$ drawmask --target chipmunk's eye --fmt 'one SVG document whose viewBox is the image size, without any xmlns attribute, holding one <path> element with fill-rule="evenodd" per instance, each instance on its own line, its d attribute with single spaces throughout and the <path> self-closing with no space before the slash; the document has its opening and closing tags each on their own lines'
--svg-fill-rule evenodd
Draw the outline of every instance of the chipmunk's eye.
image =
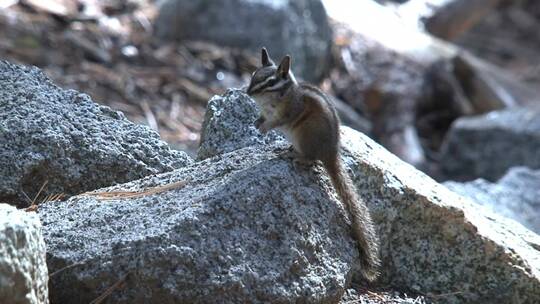
<svg viewBox="0 0 540 304">
<path fill-rule="evenodd" d="M 268 88 L 269 87 L 274 85 L 280 80 L 274 77 L 273 77 L 271 78 L 270 78 L 267 84 Z"/>
</svg>

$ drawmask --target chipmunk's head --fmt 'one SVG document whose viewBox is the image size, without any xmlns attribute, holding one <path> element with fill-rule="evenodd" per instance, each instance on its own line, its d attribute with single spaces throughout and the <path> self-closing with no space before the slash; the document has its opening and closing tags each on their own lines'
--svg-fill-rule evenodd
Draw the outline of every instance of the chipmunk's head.
<svg viewBox="0 0 540 304">
<path fill-rule="evenodd" d="M 279 66 L 276 66 L 272 59 L 270 58 L 266 49 L 262 47 L 261 56 L 261 60 L 262 66 L 256 70 L 252 75 L 249 87 L 248 87 L 247 92 L 249 95 L 257 99 L 259 97 L 268 97 L 283 96 L 285 92 L 291 85 L 296 84 L 294 76 L 290 70 L 291 64 L 291 58 L 288 54 L 283 58 Z"/>
</svg>

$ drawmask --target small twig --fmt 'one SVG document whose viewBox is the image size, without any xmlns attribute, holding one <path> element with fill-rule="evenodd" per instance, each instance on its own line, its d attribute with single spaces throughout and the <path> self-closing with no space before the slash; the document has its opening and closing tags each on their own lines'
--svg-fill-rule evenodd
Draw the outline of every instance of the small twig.
<svg viewBox="0 0 540 304">
<path fill-rule="evenodd" d="M 59 193 L 55 194 L 50 194 L 45 197 L 39 204 L 33 203 L 28 207 L 24 210 L 27 212 L 33 212 L 37 211 L 38 205 L 40 205 L 44 203 L 49 202 L 61 200 L 64 196 L 64 194 L 62 193 Z"/>
<path fill-rule="evenodd" d="M 384 297 L 377 293 L 369 290 L 367 290 L 366 293 L 382 301 L 386 300 L 385 299 Z"/>
<path fill-rule="evenodd" d="M 40 203 L 41 204 L 48 202 L 57 201 L 61 200 L 66 195 L 63 193 L 58 193 L 54 194 L 50 194 L 45 197 Z"/>
<path fill-rule="evenodd" d="M 42 185 L 41 187 L 37 193 L 32 201 L 32 205 L 35 205 L 35 203 L 37 200 L 37 199 L 47 184 L 48 184 L 48 180 L 46 180 Z"/>
<path fill-rule="evenodd" d="M 44 202 L 49 200 L 51 196 L 52 198 L 53 194 L 49 194 L 47 195 L 46 195 L 44 199 L 40 202 L 40 204 Z"/>
<path fill-rule="evenodd" d="M 39 206 L 36 205 L 31 205 L 23 210 L 26 212 L 33 212 L 37 211 L 37 207 Z"/>
<path fill-rule="evenodd" d="M 79 266 L 84 265 L 84 263 L 82 262 L 77 262 L 79 263 L 74 263 L 61 268 L 52 273 L 49 274 L 49 278 L 52 277 L 65 270 Z"/>
<path fill-rule="evenodd" d="M 55 201 L 62 200 L 65 196 L 65 194 L 63 193 L 59 193 L 57 194 L 59 195 L 50 201 Z"/>
<path fill-rule="evenodd" d="M 38 205 L 37 201 L 39 197 L 45 188 L 48 183 L 47 179 L 42 185 L 41 187 L 35 196 L 34 199 L 30 199 L 27 194 L 23 191 L 22 192 L 27 199 L 29 200 L 30 204 L 31 205 L 24 210 L 27 212 L 33 212 L 37 210 Z M 52 195 L 48 194 L 41 203 L 48 201 L 53 197 L 57 197 L 57 195 Z M 60 196 L 59 197 L 63 196 L 63 194 Z"/>
<path fill-rule="evenodd" d="M 81 194 L 81 196 L 91 196 L 96 198 L 99 200 L 114 200 L 131 198 L 135 198 L 159 193 L 164 192 L 186 185 L 187 181 L 179 181 L 177 182 L 161 186 L 151 188 L 140 191 L 122 191 L 100 192 L 89 192 Z"/>
<path fill-rule="evenodd" d="M 74 268 L 75 267 L 84 265 L 92 261 L 98 260 L 102 258 L 102 255 L 108 254 L 112 254 L 113 249 L 102 252 L 101 255 L 99 255 L 89 259 L 83 262 L 76 262 L 63 267 L 49 274 L 49 278 L 50 278 L 68 269 Z M 111 256 L 111 259 L 115 257 L 116 256 Z"/>
<path fill-rule="evenodd" d="M 21 191 L 26 198 L 29 202 L 31 205 L 32 203 L 32 199 L 30 199 L 28 195 L 23 191 Z"/>
<path fill-rule="evenodd" d="M 92 304 L 99 304 L 101 303 L 111 294 L 118 288 L 121 286 L 121 285 L 125 280 L 129 273 L 129 272 L 124 275 L 116 282 L 108 288 L 98 297 L 89 303 Z"/>
</svg>

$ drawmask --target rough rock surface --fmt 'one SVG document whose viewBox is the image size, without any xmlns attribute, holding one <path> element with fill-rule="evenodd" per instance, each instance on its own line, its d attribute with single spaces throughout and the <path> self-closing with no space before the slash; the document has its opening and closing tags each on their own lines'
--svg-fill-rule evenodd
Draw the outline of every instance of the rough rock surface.
<svg viewBox="0 0 540 304">
<path fill-rule="evenodd" d="M 48 272 L 46 264 L 45 249 L 45 245 L 41 231 L 42 228 L 38 216 L 34 213 L 29 213 L 18 210 L 14 207 L 6 204 L 0 204 L 0 303 L 21 304 L 44 304 L 48 303 Z"/>
<path fill-rule="evenodd" d="M 201 139 L 201 144 L 198 151 L 197 158 L 202 159 L 229 152 L 245 147 L 250 146 L 267 144 L 276 141 L 284 141 L 284 137 L 275 131 L 271 131 L 267 136 L 261 138 L 259 131 L 254 127 L 254 122 L 258 116 L 258 112 L 255 102 L 244 93 L 239 90 L 231 89 L 224 94 L 214 96 L 208 103 L 202 130 Z"/>
<path fill-rule="evenodd" d="M 380 235 L 383 267 L 383 281 L 395 286 L 413 290 L 423 294 L 432 294 L 437 301 L 445 303 L 535 303 L 540 301 L 540 237 L 515 222 L 498 216 L 457 194 L 401 161 L 368 138 L 349 129 L 345 129 L 344 142 L 348 164 L 356 174 L 355 182 L 360 192 L 369 205 Z"/>
<path fill-rule="evenodd" d="M 208 303 L 219 302 L 295 302 L 320 303 L 337 301 L 343 293 L 355 268 L 356 249 L 344 221 L 345 213 L 336 200 L 326 176 L 319 167 L 309 169 L 278 157 L 284 144 L 274 143 L 241 148 L 209 158 L 182 169 L 116 187 L 128 190 L 181 181 L 188 184 L 168 191 L 136 198 L 98 201 L 95 197 L 75 197 L 65 202 L 46 203 L 39 210 L 48 247 L 48 264 L 51 271 L 77 263 L 51 279 L 51 299 L 55 302 L 70 299 L 89 301 L 127 274 L 125 288 L 118 289 L 111 295 L 113 302 L 142 302 L 149 298 L 158 302 L 187 301 Z M 361 194 L 369 204 L 381 239 L 383 265 L 381 283 L 432 295 L 440 301 L 451 303 L 465 302 L 534 303 L 540 301 L 540 237 L 512 221 L 497 216 L 449 190 L 403 162 L 367 137 L 344 127 L 344 159 L 351 169 Z M 249 128 L 242 126 L 253 122 L 249 115 L 237 127 L 237 133 L 253 136 Z M 214 137 L 207 135 L 204 140 L 227 142 L 217 131 Z M 217 111 L 225 122 L 234 121 L 227 117 L 235 111 Z M 249 99 L 239 99 L 222 105 L 237 107 Z M 246 143 L 236 135 L 231 142 Z"/>
<path fill-rule="evenodd" d="M 498 179 L 512 167 L 519 166 L 525 166 L 535 169 L 540 168 L 540 118 L 540 108 L 510 108 L 505 110 L 491 112 L 487 114 L 473 117 L 464 117 L 457 120 L 452 126 L 443 145 L 441 159 L 444 172 L 449 179 L 461 181 L 477 178 L 483 178 L 493 182 Z"/>
<path fill-rule="evenodd" d="M 133 199 L 100 201 L 93 197 L 76 196 L 65 202 L 46 203 L 38 210 L 44 227 L 50 272 L 75 263 L 81 265 L 64 271 L 52 278 L 50 295 L 52 303 L 88 303 L 126 274 L 127 287 L 114 292 L 111 297 L 113 303 L 171 303 L 296 303 L 331 303 L 340 299 L 350 279 L 355 260 L 358 256 L 355 245 L 349 234 L 343 211 L 333 195 L 326 191 L 328 184 L 320 179 L 319 173 L 294 168 L 290 160 L 278 158 L 270 145 L 264 149 L 260 147 L 249 147 L 202 161 L 188 167 L 115 187 L 129 190 L 186 180 L 186 185 L 164 192 Z"/>
<path fill-rule="evenodd" d="M 295 73 L 308 81 L 319 81 L 328 69 L 331 56 L 332 34 L 323 4 L 318 0 L 233 0 L 217 1 L 195 0 L 168 0 L 162 2 L 159 15 L 156 21 L 156 34 L 162 38 L 173 39 L 207 40 L 223 45 L 258 51 L 262 46 L 266 46 L 276 61 L 287 53 L 292 55 L 295 67 Z"/>
<path fill-rule="evenodd" d="M 514 222 L 497 216 L 449 190 L 403 162 L 367 137 L 344 127 L 343 137 L 344 159 L 355 174 L 354 180 L 362 196 L 368 202 L 382 242 L 383 274 L 382 280 L 396 286 L 426 294 L 433 294 L 436 300 L 473 302 L 494 301 L 517 303 L 532 303 L 540 299 L 540 238 Z M 243 132 L 248 137 L 254 136 L 240 123 L 236 136 L 229 144 L 246 143 L 238 139 Z M 229 126 L 233 120 L 225 114 L 233 111 L 222 109 L 221 116 L 214 121 L 214 125 L 219 125 L 220 121 Z M 227 145 L 227 139 L 215 132 L 216 137 L 205 136 L 205 141 L 217 141 Z M 242 99 L 222 105 L 238 106 Z M 253 121 L 254 117 L 246 117 L 245 125 Z"/>
<path fill-rule="evenodd" d="M 525 167 L 513 167 L 496 183 L 491 183 L 482 179 L 478 179 L 467 183 L 449 182 L 444 183 L 449 189 L 464 196 L 469 197 L 478 203 L 485 206 L 494 212 L 517 221 L 533 231 L 540 234 L 540 170 L 531 170 Z"/>
<path fill-rule="evenodd" d="M 47 183 L 37 201 L 49 194 L 64 194 L 71 195 L 126 181 L 137 179 L 147 175 L 168 171 L 184 166 L 190 162 L 189 157 L 183 152 L 171 150 L 165 142 L 161 141 L 158 135 L 147 127 L 129 122 L 121 113 L 96 104 L 87 95 L 71 90 L 64 90 L 54 85 L 39 69 L 20 66 L 0 60 L 0 164 L 0 202 L 22 206 L 30 204 L 27 196 L 33 199 L 43 184 Z"/>
</svg>

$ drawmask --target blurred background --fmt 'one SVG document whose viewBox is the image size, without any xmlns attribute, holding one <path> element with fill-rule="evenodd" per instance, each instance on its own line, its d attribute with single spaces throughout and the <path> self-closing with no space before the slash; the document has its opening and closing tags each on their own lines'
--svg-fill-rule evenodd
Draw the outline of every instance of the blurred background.
<svg viewBox="0 0 540 304">
<path fill-rule="evenodd" d="M 174 147 L 195 155 L 206 104 L 213 95 L 223 93 L 227 88 L 244 86 L 259 63 L 259 48 L 265 45 L 276 61 L 285 54 L 292 54 L 294 72 L 300 78 L 316 84 L 333 97 L 344 124 L 366 133 L 395 154 L 438 180 L 469 180 L 480 177 L 494 182 L 513 166 L 540 167 L 540 123 L 535 109 L 540 85 L 540 2 L 531 0 L 324 0 L 229 0 L 219 1 L 197 0 L 0 0 L 0 59 L 40 67 L 60 86 L 86 92 L 95 101 L 121 111 L 132 121 L 149 125 Z"/>
</svg>

